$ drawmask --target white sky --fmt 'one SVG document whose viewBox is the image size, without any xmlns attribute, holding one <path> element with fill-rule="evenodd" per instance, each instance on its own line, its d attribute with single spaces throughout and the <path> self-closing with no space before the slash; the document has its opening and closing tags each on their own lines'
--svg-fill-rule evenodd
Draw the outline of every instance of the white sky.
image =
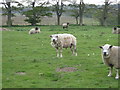
<svg viewBox="0 0 120 90">
<path fill-rule="evenodd" d="M 101 4 L 99 5 L 104 4 L 105 0 L 83 0 L 85 3 L 90 4 L 98 4 L 96 5 Z M 120 1 L 120 0 L 109 0 L 109 2 L 116 3 L 119 1 Z"/>
<path fill-rule="evenodd" d="M 83 0 L 84 3 L 91 4 L 98 4 L 96 5 L 101 4 L 99 5 L 104 4 L 105 0 Z M 109 2 L 116 3 L 118 3 L 120 0 L 109 0 Z M 79 2 L 81 1 L 79 0 L 73 0 Z M 48 1 L 46 0 L 40 0 L 43 1 Z M 21 0 L 16 0 L 19 1 L 23 1 Z M 33 1 L 34 0 L 32 0 L 32 1 Z M 70 0 L 68 0 L 68 1 L 69 1 Z"/>
<path fill-rule="evenodd" d="M 100 5 L 104 4 L 105 0 L 84 0 L 82 1 L 86 4 L 95 4 Z M 112 4 L 118 3 L 120 0 L 110 0 L 108 1 L 113 3 Z M 23 0 L 14 0 L 17 1 L 21 2 Z M 0 0 L 0 2 L 4 1 L 6 0 Z M 78 2 L 81 0 L 74 0 Z M 40 0 L 43 1 L 47 1 L 45 0 Z M 34 0 L 29 0 L 32 1 Z"/>
</svg>

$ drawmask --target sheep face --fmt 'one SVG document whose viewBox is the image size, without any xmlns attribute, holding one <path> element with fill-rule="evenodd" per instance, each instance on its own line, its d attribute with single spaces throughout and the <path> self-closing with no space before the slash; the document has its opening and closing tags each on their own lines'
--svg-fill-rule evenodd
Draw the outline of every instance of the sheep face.
<svg viewBox="0 0 120 90">
<path fill-rule="evenodd" d="M 117 27 L 114 27 L 114 30 L 117 30 Z"/>
<path fill-rule="evenodd" d="M 50 38 L 51 36 L 51 40 L 54 44 L 55 43 L 58 41 L 58 36 L 56 35 L 51 35 Z"/>
<path fill-rule="evenodd" d="M 69 23 L 66 24 L 69 25 Z"/>
<path fill-rule="evenodd" d="M 111 45 L 105 44 L 107 45 L 101 46 L 100 47 L 102 50 L 102 55 L 106 58 L 110 57 L 110 51 L 112 47 L 112 45 Z"/>
<path fill-rule="evenodd" d="M 35 30 L 38 30 L 40 28 L 36 27 L 35 26 Z"/>
</svg>

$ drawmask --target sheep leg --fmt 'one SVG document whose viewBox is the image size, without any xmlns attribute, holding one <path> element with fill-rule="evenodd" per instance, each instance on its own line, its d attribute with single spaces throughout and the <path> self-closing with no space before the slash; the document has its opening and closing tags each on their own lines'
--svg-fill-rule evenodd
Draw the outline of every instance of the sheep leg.
<svg viewBox="0 0 120 90">
<path fill-rule="evenodd" d="M 112 75 L 112 71 L 113 67 L 110 67 L 109 73 L 108 76 L 111 77 Z"/>
<path fill-rule="evenodd" d="M 58 46 L 56 49 L 56 53 L 57 57 L 59 57 Z"/>
<path fill-rule="evenodd" d="M 60 57 L 64 57 L 62 55 L 62 46 L 60 49 Z"/>
<path fill-rule="evenodd" d="M 68 27 L 69 26 L 66 26 L 66 30 Z"/>
<path fill-rule="evenodd" d="M 72 54 L 74 54 L 72 46 L 72 43 L 70 47 Z"/>
<path fill-rule="evenodd" d="M 76 45 L 72 45 L 74 46 L 74 51 L 72 52 L 76 55 L 74 56 L 77 56 L 76 47 Z"/>
<path fill-rule="evenodd" d="M 119 79 L 119 69 L 116 69 L 116 75 L 115 79 Z"/>
</svg>

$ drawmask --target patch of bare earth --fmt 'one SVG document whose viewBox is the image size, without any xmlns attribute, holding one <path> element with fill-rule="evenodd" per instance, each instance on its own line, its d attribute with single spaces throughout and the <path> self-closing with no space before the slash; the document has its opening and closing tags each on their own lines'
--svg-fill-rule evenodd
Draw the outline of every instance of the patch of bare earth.
<svg viewBox="0 0 120 90">
<path fill-rule="evenodd" d="M 62 68 L 58 68 L 57 67 L 56 72 L 72 72 L 77 71 L 77 68 L 73 67 L 66 67 Z"/>
<path fill-rule="evenodd" d="M 17 72 L 14 74 L 21 75 L 26 75 L 26 73 L 24 72 Z"/>
</svg>

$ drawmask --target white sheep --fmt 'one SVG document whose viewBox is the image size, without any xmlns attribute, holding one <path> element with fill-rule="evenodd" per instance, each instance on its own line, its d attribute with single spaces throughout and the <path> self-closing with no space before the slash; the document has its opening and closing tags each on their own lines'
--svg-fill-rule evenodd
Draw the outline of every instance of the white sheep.
<svg viewBox="0 0 120 90">
<path fill-rule="evenodd" d="M 120 34 L 120 28 L 116 27 L 115 26 L 112 30 L 112 33 L 115 34 Z"/>
<path fill-rule="evenodd" d="M 70 23 L 63 23 L 62 25 L 63 29 L 66 28 L 68 28 L 69 24 Z"/>
<path fill-rule="evenodd" d="M 105 44 L 104 46 L 100 46 L 100 47 L 102 50 L 102 57 L 104 64 L 106 64 L 109 68 L 110 66 L 110 70 L 108 76 L 112 76 L 112 71 L 113 67 L 115 67 L 117 72 L 116 75 L 115 79 L 119 79 L 119 75 L 120 63 L 120 47 L 116 46 L 108 45 L 110 44 Z"/>
<path fill-rule="evenodd" d="M 51 44 L 55 49 L 56 47 L 57 57 L 59 57 L 59 48 L 60 50 L 60 57 L 64 57 L 62 55 L 62 49 L 64 48 L 68 48 L 69 46 L 72 52 L 72 55 L 73 53 L 76 57 L 77 56 L 76 47 L 76 41 L 77 43 L 75 36 L 74 36 L 70 34 L 54 34 L 50 36 L 51 38 Z"/>
<path fill-rule="evenodd" d="M 33 34 L 40 33 L 40 31 L 41 33 L 40 28 L 36 27 L 34 28 L 32 28 L 29 32 L 29 34 Z"/>
</svg>

